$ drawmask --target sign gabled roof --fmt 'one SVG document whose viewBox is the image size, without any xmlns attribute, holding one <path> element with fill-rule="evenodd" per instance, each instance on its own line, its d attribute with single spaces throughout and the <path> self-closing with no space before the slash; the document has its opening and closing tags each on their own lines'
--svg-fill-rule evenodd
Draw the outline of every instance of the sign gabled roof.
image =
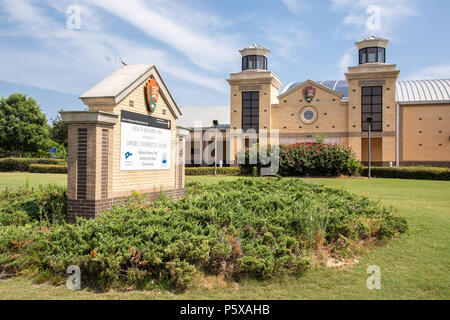
<svg viewBox="0 0 450 320">
<path fill-rule="evenodd" d="M 138 64 L 138 65 L 125 66 L 113 73 L 83 94 L 79 97 L 86 105 L 88 99 L 97 98 L 113 98 L 116 105 L 125 98 L 130 93 L 150 77 L 153 76 L 157 81 L 160 87 L 160 93 L 167 102 L 168 106 L 178 119 L 181 114 L 181 112 L 160 75 L 156 67 L 153 65 Z"/>
</svg>

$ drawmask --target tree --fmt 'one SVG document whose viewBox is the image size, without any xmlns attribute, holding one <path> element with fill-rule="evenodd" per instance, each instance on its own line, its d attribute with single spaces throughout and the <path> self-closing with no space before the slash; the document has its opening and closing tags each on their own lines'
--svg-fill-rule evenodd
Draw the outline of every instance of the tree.
<svg viewBox="0 0 450 320">
<path fill-rule="evenodd" d="M 41 111 L 40 107 L 34 99 L 24 94 L 16 93 L 6 98 L 2 97 L 0 100 L 0 148 L 10 153 L 15 156 L 21 157 L 23 153 L 36 153 L 43 150 L 48 145 L 49 135 L 49 127 L 45 116 Z"/>
<path fill-rule="evenodd" d="M 54 119 L 52 121 L 52 127 L 50 131 L 50 138 L 54 141 L 62 145 L 67 149 L 68 145 L 68 133 L 67 124 L 63 122 L 59 115 Z"/>
</svg>

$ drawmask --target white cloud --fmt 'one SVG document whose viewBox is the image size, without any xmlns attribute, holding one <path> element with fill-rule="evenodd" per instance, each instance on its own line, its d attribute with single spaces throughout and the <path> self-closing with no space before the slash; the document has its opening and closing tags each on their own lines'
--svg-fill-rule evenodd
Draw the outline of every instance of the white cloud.
<svg viewBox="0 0 450 320">
<path fill-rule="evenodd" d="M 355 65 L 356 48 L 352 48 L 348 50 L 347 50 L 341 58 L 337 66 L 338 71 L 338 75 L 341 79 L 344 75 L 344 73 L 348 72 L 348 67 L 351 66 Z"/>
<path fill-rule="evenodd" d="M 158 6 L 151 6 L 146 2 L 139 0 L 116 1 L 104 0 L 91 0 L 90 3 L 103 9 L 135 26 L 151 37 L 168 44 L 189 58 L 192 62 L 205 69 L 209 70 L 226 69 L 234 58 L 229 54 L 236 51 L 238 47 L 233 45 L 232 39 L 225 34 L 217 33 L 212 30 L 199 28 L 205 24 L 201 23 L 197 28 L 197 21 L 193 19 L 188 23 L 183 23 L 183 17 L 187 13 L 182 11 L 177 11 L 175 6 L 172 6 L 173 10 L 172 14 L 177 14 L 178 18 L 172 17 L 162 14 L 158 10 Z"/>
<path fill-rule="evenodd" d="M 124 57 L 129 64 L 146 63 L 157 65 L 162 73 L 166 72 L 174 77 L 224 93 L 229 92 L 225 82 L 222 78 L 211 77 L 183 66 L 167 52 L 150 48 L 139 42 L 123 38 L 103 28 L 101 15 L 89 6 L 82 6 L 82 29 L 78 31 L 68 30 L 64 21 L 58 21 L 54 19 L 42 9 L 32 6 L 30 1 L 20 0 L 0 2 L 3 13 L 8 23 L 14 24 L 14 30 L 9 33 L 1 33 L 4 38 L 0 56 L 1 80 L 69 93 L 80 94 L 104 77 L 117 69 L 120 65 L 119 57 Z M 55 9 L 60 12 L 65 20 L 65 7 L 62 2 L 46 1 L 51 7 L 45 9 Z M 29 40 L 33 45 L 23 47 L 7 41 L 14 36 Z M 66 0 L 65 4 L 72 4 Z"/>
<path fill-rule="evenodd" d="M 294 13 L 298 13 L 302 11 L 302 10 L 306 10 L 310 8 L 310 4 L 307 1 L 303 0 L 282 0 L 282 1 L 288 8 L 288 9 Z"/>
<path fill-rule="evenodd" d="M 406 19 L 418 15 L 415 5 L 414 0 L 398 0 L 394 1 L 390 0 L 332 0 L 332 6 L 334 10 L 343 12 L 345 15 L 336 33 L 340 37 L 355 39 L 357 37 L 365 37 L 373 34 L 386 37 L 393 37 L 393 32 L 398 25 Z M 372 28 L 367 24 L 368 20 L 374 13 L 369 8 L 373 9 L 375 7 L 379 8 L 380 18 L 380 23 L 379 28 Z"/>
<path fill-rule="evenodd" d="M 450 79 L 450 64 L 441 64 L 443 65 L 433 66 L 427 67 L 417 71 L 412 74 L 406 79 L 410 80 L 418 80 L 439 79 Z"/>
</svg>

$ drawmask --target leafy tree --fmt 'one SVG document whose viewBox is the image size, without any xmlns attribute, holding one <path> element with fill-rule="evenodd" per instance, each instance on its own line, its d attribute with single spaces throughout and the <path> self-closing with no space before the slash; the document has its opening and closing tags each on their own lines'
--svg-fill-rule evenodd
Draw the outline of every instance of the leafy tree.
<svg viewBox="0 0 450 320">
<path fill-rule="evenodd" d="M 54 141 L 61 145 L 63 145 L 67 150 L 68 144 L 68 135 L 67 124 L 63 122 L 59 115 L 54 119 L 52 121 L 52 127 L 50 131 L 50 138 Z"/>
<path fill-rule="evenodd" d="M 45 116 L 41 111 L 40 107 L 34 99 L 24 94 L 19 93 L 15 93 L 6 98 L 2 97 L 0 100 L 0 148 L 10 153 L 14 156 L 20 157 L 24 153 L 36 153 L 45 149 L 49 141 L 49 127 Z"/>
</svg>

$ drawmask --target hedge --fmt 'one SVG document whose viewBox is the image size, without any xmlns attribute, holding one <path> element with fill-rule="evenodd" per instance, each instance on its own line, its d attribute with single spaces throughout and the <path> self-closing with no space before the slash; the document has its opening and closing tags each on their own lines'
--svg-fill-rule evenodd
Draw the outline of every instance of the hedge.
<svg viewBox="0 0 450 320">
<path fill-rule="evenodd" d="M 371 167 L 371 176 L 381 178 L 392 178 L 409 179 L 432 180 L 450 180 L 450 168 L 426 167 Z M 368 176 L 368 167 L 361 168 L 361 176 Z"/>
<path fill-rule="evenodd" d="M 2 158 L 0 161 L 0 172 L 20 171 L 25 172 L 30 171 L 30 165 L 34 164 L 38 164 L 57 165 L 65 164 L 65 160 L 61 159 L 45 158 Z"/>
<path fill-rule="evenodd" d="M 29 172 L 36 173 L 67 173 L 67 165 L 65 164 L 51 165 L 53 164 L 31 164 L 29 168 Z"/>
<path fill-rule="evenodd" d="M 214 175 L 214 167 L 186 167 L 185 170 L 185 175 L 189 175 L 193 176 L 200 175 Z M 220 175 L 239 175 L 240 173 L 240 168 L 238 167 L 221 167 L 223 168 L 218 167 L 217 170 L 217 174 Z"/>
</svg>

